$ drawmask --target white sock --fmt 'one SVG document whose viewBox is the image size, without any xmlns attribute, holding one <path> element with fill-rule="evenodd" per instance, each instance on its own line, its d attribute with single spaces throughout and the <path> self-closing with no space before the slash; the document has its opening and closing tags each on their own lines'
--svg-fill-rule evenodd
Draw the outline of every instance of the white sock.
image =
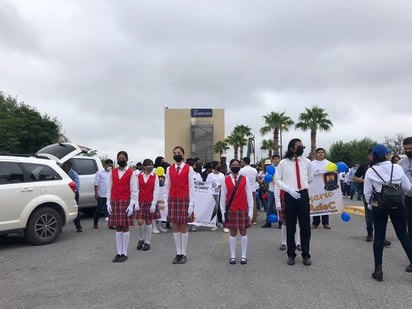
<svg viewBox="0 0 412 309">
<path fill-rule="evenodd" d="M 236 240 L 237 242 L 236 236 L 230 236 L 229 239 L 230 248 L 231 258 L 236 258 Z"/>
<path fill-rule="evenodd" d="M 175 244 L 176 250 L 177 255 L 181 255 L 182 253 L 182 248 L 181 233 L 173 233 L 174 240 Z"/>
<path fill-rule="evenodd" d="M 152 224 L 148 225 L 146 225 L 145 236 L 145 243 L 146 243 L 150 244 L 151 240 L 152 232 Z"/>
<path fill-rule="evenodd" d="M 144 238 L 144 226 L 142 225 L 139 226 L 139 224 L 137 228 L 139 240 L 143 240 Z"/>
<path fill-rule="evenodd" d="M 116 232 L 116 240 L 117 254 L 121 255 L 123 250 L 123 232 Z"/>
<path fill-rule="evenodd" d="M 189 233 L 187 232 L 185 233 L 181 233 L 182 249 L 182 254 L 185 255 L 186 255 L 187 247 L 188 243 Z"/>
<path fill-rule="evenodd" d="M 130 233 L 128 232 L 123 232 L 123 250 L 122 255 L 123 253 L 126 257 L 127 256 L 128 250 L 129 241 L 129 237 Z"/>
<path fill-rule="evenodd" d="M 241 244 L 242 256 L 240 257 L 245 258 L 247 257 L 247 253 L 248 239 L 247 235 L 243 236 L 241 236 Z"/>
<path fill-rule="evenodd" d="M 286 236 L 287 238 L 286 226 L 283 224 L 281 228 L 281 244 L 287 245 L 286 244 Z"/>
<path fill-rule="evenodd" d="M 300 228 L 299 223 L 296 225 L 295 240 L 296 245 L 300 245 L 301 243 L 300 232 Z"/>
</svg>

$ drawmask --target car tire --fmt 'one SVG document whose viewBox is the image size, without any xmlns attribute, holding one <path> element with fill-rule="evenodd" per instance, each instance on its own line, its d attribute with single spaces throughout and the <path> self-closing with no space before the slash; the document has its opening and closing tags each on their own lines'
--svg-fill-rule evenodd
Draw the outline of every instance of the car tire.
<svg viewBox="0 0 412 309">
<path fill-rule="evenodd" d="M 26 227 L 25 238 L 30 244 L 35 245 L 43 245 L 51 243 L 56 240 L 62 230 L 62 221 L 61 217 L 58 212 L 54 209 L 49 207 L 44 207 L 37 210 L 31 215 Z"/>
</svg>

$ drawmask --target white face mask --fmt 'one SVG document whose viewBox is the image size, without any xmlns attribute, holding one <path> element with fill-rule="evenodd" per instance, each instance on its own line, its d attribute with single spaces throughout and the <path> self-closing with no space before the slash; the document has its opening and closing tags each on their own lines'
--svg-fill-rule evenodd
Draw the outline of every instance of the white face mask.
<svg viewBox="0 0 412 309">
<path fill-rule="evenodd" d="M 112 169 L 112 167 L 110 166 L 108 166 L 104 169 L 108 172 L 110 172 Z"/>
</svg>

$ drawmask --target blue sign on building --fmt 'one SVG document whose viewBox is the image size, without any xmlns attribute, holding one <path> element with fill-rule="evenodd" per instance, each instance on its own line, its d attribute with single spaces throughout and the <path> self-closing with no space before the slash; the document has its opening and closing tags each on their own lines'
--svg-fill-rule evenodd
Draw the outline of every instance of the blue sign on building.
<svg viewBox="0 0 412 309">
<path fill-rule="evenodd" d="M 211 117 L 213 116 L 213 112 L 212 109 L 191 109 L 191 117 Z"/>
</svg>

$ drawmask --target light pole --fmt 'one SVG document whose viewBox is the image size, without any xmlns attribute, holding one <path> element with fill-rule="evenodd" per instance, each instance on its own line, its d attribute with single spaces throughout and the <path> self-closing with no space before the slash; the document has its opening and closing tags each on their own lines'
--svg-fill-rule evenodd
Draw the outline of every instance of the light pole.
<svg viewBox="0 0 412 309">
<path fill-rule="evenodd" d="M 249 157 L 253 152 L 254 161 L 254 165 L 256 162 L 255 145 L 255 136 L 253 135 L 249 135 L 248 138 L 248 151 Z"/>
</svg>

